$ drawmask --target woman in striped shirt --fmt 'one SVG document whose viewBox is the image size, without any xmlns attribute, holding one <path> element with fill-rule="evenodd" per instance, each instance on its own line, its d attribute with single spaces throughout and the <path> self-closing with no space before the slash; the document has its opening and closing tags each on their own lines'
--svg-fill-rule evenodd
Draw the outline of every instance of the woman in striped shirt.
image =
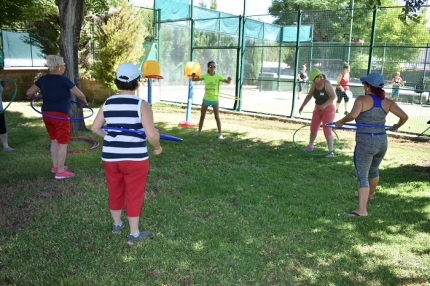
<svg viewBox="0 0 430 286">
<path fill-rule="evenodd" d="M 141 71 L 131 63 L 124 63 L 118 66 L 115 83 L 120 92 L 108 98 L 101 107 L 95 119 L 91 130 L 104 139 L 103 144 L 102 156 L 106 177 L 109 198 L 108 205 L 114 222 L 112 232 L 118 234 L 125 225 L 121 219 L 122 209 L 126 209 L 126 214 L 130 226 L 129 244 L 148 236 L 150 231 L 139 231 L 139 219 L 144 198 L 144 191 L 149 168 L 147 141 L 154 147 L 153 153 L 158 156 L 162 151 L 159 134 L 154 127 L 153 114 L 152 110 L 148 103 L 135 95 L 141 75 Z M 105 122 L 108 126 L 134 130 L 142 130 L 146 134 L 139 134 L 134 132 L 111 130 L 105 132 L 102 128 Z"/>
</svg>

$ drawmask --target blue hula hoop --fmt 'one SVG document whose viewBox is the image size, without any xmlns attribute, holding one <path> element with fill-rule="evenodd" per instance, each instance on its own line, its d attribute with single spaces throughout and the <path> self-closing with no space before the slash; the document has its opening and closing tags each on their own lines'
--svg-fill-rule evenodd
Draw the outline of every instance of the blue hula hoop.
<svg viewBox="0 0 430 286">
<path fill-rule="evenodd" d="M 339 127 L 335 125 L 335 122 L 330 122 L 332 123 L 327 123 L 326 126 L 328 127 L 340 129 L 355 130 L 357 126 L 358 127 L 371 127 L 380 128 L 382 127 L 386 129 L 391 129 L 393 126 L 384 125 L 380 124 L 374 124 L 356 123 L 344 123 L 344 125 Z"/>
<path fill-rule="evenodd" d="M 36 109 L 33 104 L 34 101 L 43 99 L 43 97 L 38 97 L 31 100 L 30 104 L 33 110 L 42 115 L 50 118 L 61 120 L 83 120 L 93 116 L 94 112 L 92 108 L 88 106 L 85 108 L 88 108 L 91 112 L 91 114 L 83 117 L 73 118 L 64 118 L 50 115 L 42 112 Z M 81 103 L 76 101 L 70 100 L 70 102 L 80 105 L 81 105 Z"/>
<path fill-rule="evenodd" d="M 145 133 L 145 131 L 141 130 L 136 130 L 118 127 L 108 126 L 103 126 L 102 128 L 103 130 L 107 130 L 123 132 L 127 132 L 139 134 L 144 135 Z M 165 140 L 180 142 L 183 142 L 183 139 L 181 138 L 176 137 L 164 134 L 160 134 L 160 139 Z"/>
</svg>

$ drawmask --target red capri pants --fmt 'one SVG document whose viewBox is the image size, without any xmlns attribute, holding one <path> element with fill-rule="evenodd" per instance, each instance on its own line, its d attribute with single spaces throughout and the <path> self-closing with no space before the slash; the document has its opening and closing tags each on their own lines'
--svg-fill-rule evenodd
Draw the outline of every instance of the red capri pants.
<svg viewBox="0 0 430 286">
<path fill-rule="evenodd" d="M 144 193 L 149 167 L 149 160 L 145 160 L 141 161 L 133 161 L 103 162 L 104 166 L 108 191 L 108 205 L 110 210 L 121 210 L 125 208 L 127 217 L 136 217 L 140 216 L 144 197 Z"/>
<path fill-rule="evenodd" d="M 43 116 L 43 120 L 48 133 L 51 140 L 56 140 L 60 144 L 68 144 L 70 139 L 70 121 L 66 119 L 69 118 L 67 114 L 61 112 L 51 111 L 43 111 L 43 114 L 45 114 L 56 117 L 64 118 L 64 120 L 54 118 L 47 116 Z"/>
<path fill-rule="evenodd" d="M 321 121 L 323 124 L 323 130 L 325 137 L 331 136 L 332 134 L 332 128 L 330 127 L 325 126 L 326 123 L 332 123 L 335 117 L 335 107 L 333 104 L 329 104 L 324 110 L 318 110 L 319 105 L 315 105 L 311 122 L 311 134 L 317 134 L 320 127 Z"/>
</svg>

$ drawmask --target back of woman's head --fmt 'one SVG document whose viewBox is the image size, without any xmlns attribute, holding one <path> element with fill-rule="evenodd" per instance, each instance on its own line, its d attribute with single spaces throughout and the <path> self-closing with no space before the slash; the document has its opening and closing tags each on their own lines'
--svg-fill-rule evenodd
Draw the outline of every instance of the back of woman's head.
<svg viewBox="0 0 430 286">
<path fill-rule="evenodd" d="M 367 85 L 372 93 L 373 94 L 383 99 L 385 98 L 385 91 L 383 90 L 384 84 L 384 78 L 381 74 L 374 72 L 371 73 L 365 76 L 360 77 L 360 81 L 365 85 Z"/>
<path fill-rule="evenodd" d="M 372 93 L 373 94 L 377 96 L 382 99 L 386 98 L 385 97 L 385 93 L 384 89 L 370 85 L 369 84 L 370 90 Z"/>
<path fill-rule="evenodd" d="M 46 58 L 46 64 L 49 70 L 52 71 L 56 70 L 59 66 L 64 65 L 64 61 L 62 57 L 55 55 L 47 55 Z"/>
<path fill-rule="evenodd" d="M 346 62 L 344 62 L 343 67 L 345 69 L 349 69 L 350 67 L 350 65 Z"/>
</svg>

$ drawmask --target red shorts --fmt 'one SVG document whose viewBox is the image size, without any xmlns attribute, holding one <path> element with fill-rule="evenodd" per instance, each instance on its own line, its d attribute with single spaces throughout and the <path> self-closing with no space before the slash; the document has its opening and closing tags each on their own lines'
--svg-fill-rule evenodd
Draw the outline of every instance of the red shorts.
<svg viewBox="0 0 430 286">
<path fill-rule="evenodd" d="M 125 208 L 127 217 L 136 217 L 140 216 L 144 197 L 144 193 L 149 167 L 149 160 L 145 160 L 141 161 L 133 161 L 103 162 L 104 166 L 108 191 L 108 205 L 110 210 L 121 210 Z"/>
<path fill-rule="evenodd" d="M 70 120 L 63 120 L 52 118 L 47 116 L 43 116 L 43 120 L 48 133 L 51 140 L 56 140 L 60 144 L 68 144 L 70 139 Z M 69 118 L 68 115 L 60 112 L 52 111 L 43 111 L 43 113 L 49 115 L 62 118 Z"/>
</svg>

